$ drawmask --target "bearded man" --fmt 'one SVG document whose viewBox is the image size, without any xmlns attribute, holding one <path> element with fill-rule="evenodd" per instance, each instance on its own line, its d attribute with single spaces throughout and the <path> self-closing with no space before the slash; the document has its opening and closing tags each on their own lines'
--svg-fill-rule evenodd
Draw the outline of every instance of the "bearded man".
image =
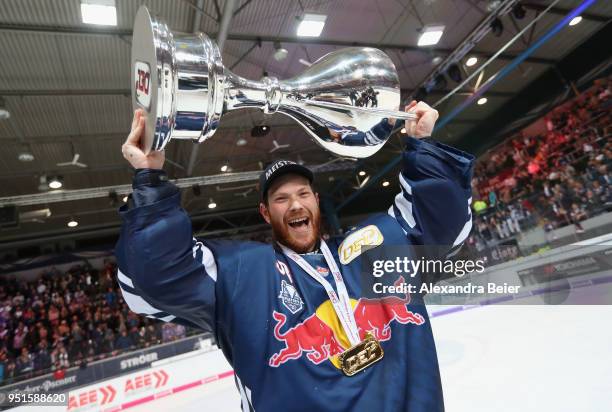
<svg viewBox="0 0 612 412">
<path fill-rule="evenodd" d="M 444 410 L 440 376 L 433 336 L 425 308 L 402 300 L 366 299 L 359 278 L 359 245 L 448 245 L 457 249 L 470 233 L 472 219 L 470 210 L 473 157 L 430 138 L 438 113 L 423 102 L 413 102 L 405 109 L 416 114 L 418 120 L 405 122 L 408 133 L 399 180 L 401 189 L 387 213 L 374 214 L 339 239 L 323 240 L 320 231 L 321 218 L 318 195 L 313 186 L 314 176 L 309 169 L 288 160 L 278 160 L 269 165 L 260 176 L 260 214 L 272 226 L 273 244 L 226 240 L 193 239 L 190 218 L 180 205 L 180 191 L 163 173 L 164 152 L 143 153 L 140 142 L 144 131 L 144 114 L 136 110 L 131 132 L 122 148 L 123 155 L 136 170 L 130 201 L 119 210 L 124 223 L 117 247 L 118 279 L 125 299 L 132 311 L 167 322 L 174 322 L 212 332 L 221 350 L 233 368 L 244 411 L 395 411 L 428 412 Z"/>
</svg>

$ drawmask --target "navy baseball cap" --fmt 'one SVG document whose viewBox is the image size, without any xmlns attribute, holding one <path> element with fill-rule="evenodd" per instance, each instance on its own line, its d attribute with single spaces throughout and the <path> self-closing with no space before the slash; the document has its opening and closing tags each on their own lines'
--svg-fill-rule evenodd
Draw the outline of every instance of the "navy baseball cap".
<svg viewBox="0 0 612 412">
<path fill-rule="evenodd" d="M 287 160 L 277 160 L 268 165 L 260 175 L 259 180 L 260 197 L 263 202 L 266 197 L 267 192 L 275 179 L 285 174 L 292 173 L 300 175 L 308 179 L 311 184 L 314 179 L 314 175 L 311 170 L 295 162 Z"/>
</svg>

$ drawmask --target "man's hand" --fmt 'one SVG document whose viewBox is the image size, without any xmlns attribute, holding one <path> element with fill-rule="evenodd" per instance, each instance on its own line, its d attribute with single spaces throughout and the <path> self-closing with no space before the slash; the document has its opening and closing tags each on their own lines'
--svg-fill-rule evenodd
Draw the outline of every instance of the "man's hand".
<svg viewBox="0 0 612 412">
<path fill-rule="evenodd" d="M 426 103 L 421 101 L 417 103 L 414 99 L 405 109 L 406 112 L 417 114 L 417 120 L 406 120 L 405 123 L 406 133 L 410 136 L 417 138 L 422 138 L 431 136 L 435 123 L 439 116 L 438 111 L 432 108 Z"/>
<path fill-rule="evenodd" d="M 162 169 L 165 158 L 164 151 L 152 151 L 146 156 L 142 149 L 145 126 L 145 115 L 143 109 L 137 109 L 134 113 L 133 123 L 132 121 L 131 131 L 122 147 L 122 154 L 135 169 L 141 169 L 145 168 L 156 169 Z"/>
</svg>

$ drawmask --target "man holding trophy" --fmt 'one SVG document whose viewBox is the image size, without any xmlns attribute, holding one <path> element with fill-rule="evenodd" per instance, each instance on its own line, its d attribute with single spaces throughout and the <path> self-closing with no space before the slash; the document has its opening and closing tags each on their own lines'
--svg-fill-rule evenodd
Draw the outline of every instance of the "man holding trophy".
<svg viewBox="0 0 612 412">
<path fill-rule="evenodd" d="M 451 245 L 458 248 L 471 231 L 470 190 L 473 156 L 430 139 L 438 113 L 423 102 L 411 102 L 404 112 L 393 111 L 399 106 L 399 84 L 393 64 L 384 53 L 374 49 L 347 49 L 329 54 L 307 69 L 308 74 L 282 82 L 272 78 L 258 83 L 240 78 L 223 67 L 216 46 L 204 35 L 178 37 L 143 7 L 136 18 L 133 42 L 134 103 L 135 111 L 131 132 L 122 148 L 123 155 L 136 170 L 129 202 L 119 210 L 124 223 L 117 247 L 118 279 L 125 300 L 133 311 L 168 322 L 175 322 L 213 332 L 219 346 L 234 369 L 244 411 L 442 411 L 444 407 L 437 356 L 425 306 L 364 298 L 359 280 L 360 245 Z M 223 113 L 242 107 L 259 107 L 267 113 L 279 112 L 293 118 L 325 149 L 342 156 L 365 157 L 377 151 L 391 134 L 397 119 L 403 119 L 408 133 L 399 180 L 402 189 L 387 212 L 371 216 L 340 239 L 321 239 L 319 197 L 313 187 L 314 174 L 305 167 L 284 159 L 271 163 L 260 175 L 260 213 L 273 230 L 274 244 L 225 240 L 194 239 L 188 214 L 180 207 L 180 190 L 168 180 L 163 168 L 163 148 L 171 138 L 190 138 L 201 142 L 211 137 Z M 376 107 L 356 106 L 360 93 L 376 97 Z M 350 130 L 351 143 L 342 140 L 342 130 Z M 182 56 L 170 54 L 181 48 Z"/>
</svg>

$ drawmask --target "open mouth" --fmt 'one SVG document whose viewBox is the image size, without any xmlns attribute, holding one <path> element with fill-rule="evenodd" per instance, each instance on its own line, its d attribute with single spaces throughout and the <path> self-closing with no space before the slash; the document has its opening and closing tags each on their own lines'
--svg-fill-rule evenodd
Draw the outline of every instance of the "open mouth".
<svg viewBox="0 0 612 412">
<path fill-rule="evenodd" d="M 308 227 L 310 219 L 307 217 L 301 217 L 299 218 L 295 218 L 288 221 L 289 226 L 295 229 L 304 229 Z"/>
</svg>

